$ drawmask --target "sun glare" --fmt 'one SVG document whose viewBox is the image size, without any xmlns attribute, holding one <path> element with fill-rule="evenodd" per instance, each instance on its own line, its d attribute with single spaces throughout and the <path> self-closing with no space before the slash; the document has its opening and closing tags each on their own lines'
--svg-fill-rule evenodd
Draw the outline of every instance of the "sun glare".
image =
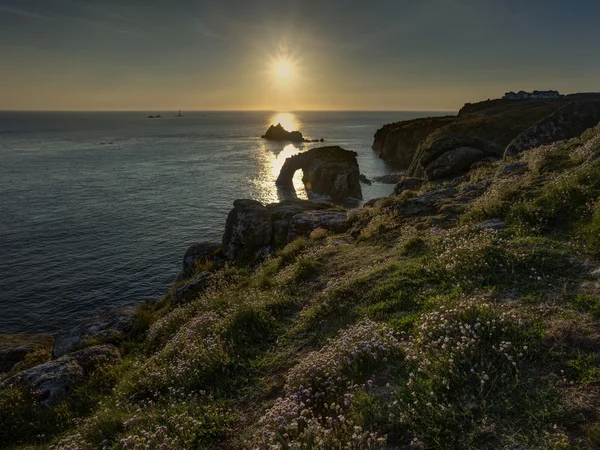
<svg viewBox="0 0 600 450">
<path fill-rule="evenodd" d="M 300 129 L 300 123 L 298 119 L 294 114 L 290 113 L 278 113 L 270 117 L 268 126 L 273 125 L 281 124 L 287 131 L 295 131 Z"/>
<path fill-rule="evenodd" d="M 292 77 L 293 73 L 292 65 L 289 60 L 281 59 L 276 62 L 276 74 L 279 79 L 286 80 Z"/>
</svg>

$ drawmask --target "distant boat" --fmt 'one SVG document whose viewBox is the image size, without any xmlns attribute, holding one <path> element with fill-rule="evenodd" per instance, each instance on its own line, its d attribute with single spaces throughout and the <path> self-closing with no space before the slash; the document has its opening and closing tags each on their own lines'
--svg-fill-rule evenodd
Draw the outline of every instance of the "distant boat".
<svg viewBox="0 0 600 450">
<path fill-rule="evenodd" d="M 179 112 L 177 116 L 178 117 L 183 117 L 183 114 L 182 116 L 180 109 Z"/>
</svg>

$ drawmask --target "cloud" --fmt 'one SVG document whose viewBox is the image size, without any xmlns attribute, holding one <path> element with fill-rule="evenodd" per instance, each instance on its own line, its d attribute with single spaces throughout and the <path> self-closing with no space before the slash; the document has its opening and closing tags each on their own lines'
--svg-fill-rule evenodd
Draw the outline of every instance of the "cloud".
<svg viewBox="0 0 600 450">
<path fill-rule="evenodd" d="M 0 4 L 0 12 L 4 12 L 7 13 L 31 18 L 44 20 L 48 20 L 52 19 L 52 17 L 44 15 L 29 11 L 2 6 Z"/>
</svg>

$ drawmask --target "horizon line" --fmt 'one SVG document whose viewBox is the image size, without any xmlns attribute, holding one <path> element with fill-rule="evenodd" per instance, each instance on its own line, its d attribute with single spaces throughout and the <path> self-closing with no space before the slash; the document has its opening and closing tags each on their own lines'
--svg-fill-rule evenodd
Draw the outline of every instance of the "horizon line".
<svg viewBox="0 0 600 450">
<path fill-rule="evenodd" d="M 146 110 L 138 109 L 108 109 L 104 110 L 68 109 L 0 109 L 0 112 L 135 112 L 137 113 L 166 112 L 255 112 L 284 113 L 307 112 L 457 112 L 457 109 L 297 109 L 293 110 L 275 109 L 208 109 L 204 110 L 200 109 L 197 110 L 193 109 L 184 110 L 172 109 L 150 109 Z"/>
</svg>

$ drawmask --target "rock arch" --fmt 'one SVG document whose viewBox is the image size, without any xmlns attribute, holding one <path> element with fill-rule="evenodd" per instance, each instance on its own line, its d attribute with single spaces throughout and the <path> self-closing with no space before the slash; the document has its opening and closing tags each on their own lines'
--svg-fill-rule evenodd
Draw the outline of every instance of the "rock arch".
<svg viewBox="0 0 600 450">
<path fill-rule="evenodd" d="M 360 172 L 355 152 L 346 150 L 338 146 L 315 148 L 303 153 L 287 158 L 283 165 L 276 182 L 277 185 L 287 189 L 293 189 L 293 176 L 297 170 L 302 169 L 303 173 L 303 181 L 307 189 L 319 194 L 329 195 L 334 198 L 346 198 L 350 197 L 362 199 L 362 192 L 359 179 Z"/>
</svg>

